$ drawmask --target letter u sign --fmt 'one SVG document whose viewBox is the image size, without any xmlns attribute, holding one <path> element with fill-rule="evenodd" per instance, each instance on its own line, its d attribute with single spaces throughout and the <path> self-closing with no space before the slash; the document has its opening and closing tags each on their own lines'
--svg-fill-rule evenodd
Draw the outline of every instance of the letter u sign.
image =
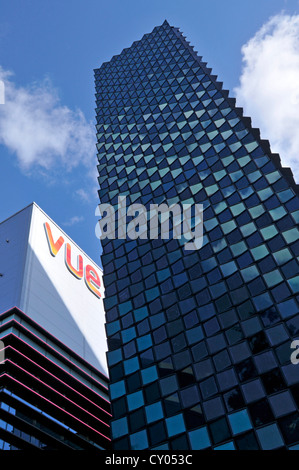
<svg viewBox="0 0 299 470">
<path fill-rule="evenodd" d="M 101 289 L 101 283 L 100 278 L 96 269 L 87 263 L 84 269 L 84 264 L 83 257 L 79 254 L 75 263 L 72 257 L 72 248 L 70 243 L 65 243 L 65 262 L 66 266 L 71 274 L 75 277 L 80 280 L 84 277 L 85 283 L 88 288 L 96 297 L 101 298 L 100 287 Z M 55 242 L 54 240 L 51 228 L 49 222 L 44 223 L 45 230 L 50 252 L 53 257 L 57 257 L 56 256 L 64 244 L 65 240 L 61 235 Z"/>
</svg>

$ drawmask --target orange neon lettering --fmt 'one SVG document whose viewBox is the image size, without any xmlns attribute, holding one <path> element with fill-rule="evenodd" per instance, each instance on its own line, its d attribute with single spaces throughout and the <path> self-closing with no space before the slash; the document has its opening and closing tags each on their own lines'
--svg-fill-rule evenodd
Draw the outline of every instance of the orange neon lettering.
<svg viewBox="0 0 299 470">
<path fill-rule="evenodd" d="M 64 238 L 61 236 L 58 238 L 56 242 L 54 242 L 54 241 L 51 229 L 49 223 L 45 222 L 44 226 L 45 228 L 47 238 L 51 255 L 55 257 L 59 251 L 64 242 Z"/>
<path fill-rule="evenodd" d="M 98 274 L 95 269 L 91 266 L 90 265 L 86 265 L 85 270 L 85 281 L 88 288 L 99 298 L 101 298 L 101 294 L 99 290 L 101 286 L 100 278 L 99 278 Z"/>
</svg>

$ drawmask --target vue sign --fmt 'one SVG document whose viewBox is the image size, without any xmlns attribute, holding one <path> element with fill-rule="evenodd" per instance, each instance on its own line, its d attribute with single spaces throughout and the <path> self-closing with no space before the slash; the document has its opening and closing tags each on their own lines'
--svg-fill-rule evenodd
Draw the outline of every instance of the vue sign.
<svg viewBox="0 0 299 470">
<path fill-rule="evenodd" d="M 100 278 L 95 268 L 88 264 L 84 267 L 83 257 L 79 254 L 77 257 L 77 265 L 75 268 L 72 263 L 72 249 L 70 244 L 65 242 L 64 238 L 61 235 L 55 242 L 54 240 L 51 228 L 48 222 L 45 222 L 44 225 L 47 239 L 51 255 L 55 257 L 65 243 L 65 263 L 68 269 L 76 278 L 80 280 L 84 277 L 86 284 L 90 291 L 94 294 L 99 298 L 101 298 L 100 288 L 101 284 Z"/>
</svg>

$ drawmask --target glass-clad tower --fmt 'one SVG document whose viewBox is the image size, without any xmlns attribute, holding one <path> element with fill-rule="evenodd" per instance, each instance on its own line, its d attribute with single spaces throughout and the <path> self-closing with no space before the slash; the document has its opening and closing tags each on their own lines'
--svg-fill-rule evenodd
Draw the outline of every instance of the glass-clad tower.
<svg viewBox="0 0 299 470">
<path fill-rule="evenodd" d="M 165 22 L 95 71 L 100 201 L 116 206 L 120 195 L 127 196 L 127 204 L 140 203 L 147 207 L 151 204 L 199 203 L 204 205 L 204 240 L 201 249 L 186 251 L 180 239 L 102 240 L 108 340 L 109 344 L 108 360 L 111 380 L 110 391 L 113 412 L 112 431 L 115 449 L 260 449 L 299 448 L 299 365 L 291 363 L 291 342 L 299 336 L 299 278 L 298 274 L 299 234 L 296 224 L 299 218 L 298 188 L 289 169 L 282 169 L 279 156 L 271 153 L 268 141 L 263 140 L 231 98 L 177 28 Z"/>
</svg>

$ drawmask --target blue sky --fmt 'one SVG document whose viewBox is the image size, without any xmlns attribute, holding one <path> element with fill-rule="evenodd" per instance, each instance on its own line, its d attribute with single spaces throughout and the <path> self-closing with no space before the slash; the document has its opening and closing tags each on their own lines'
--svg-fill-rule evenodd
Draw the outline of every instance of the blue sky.
<svg viewBox="0 0 299 470">
<path fill-rule="evenodd" d="M 187 38 L 231 93 L 238 98 L 237 103 L 245 109 L 270 140 L 272 135 L 279 151 L 294 156 L 292 161 L 286 159 L 286 163 L 296 166 L 296 154 L 299 144 L 296 138 L 299 120 L 299 93 L 297 87 L 299 76 L 299 0 L 152 0 L 148 2 L 140 0 L 14 0 L 0 0 L 0 75 L 6 87 L 6 103 L 0 106 L 0 221 L 34 201 L 67 232 L 84 251 L 100 264 L 100 247 L 94 233 L 97 198 L 93 69 L 117 54 L 167 19 L 171 25 L 178 26 Z M 289 103 L 284 97 L 286 87 L 291 90 Z M 265 114 L 265 105 L 271 103 L 271 116 Z M 287 64 L 286 71 L 282 65 L 282 59 Z M 285 110 L 278 105 L 285 102 Z M 263 87 L 264 76 L 268 86 Z M 281 115 L 276 117 L 278 106 Z M 286 133 L 285 122 L 289 123 Z M 282 138 L 287 134 L 288 141 Z"/>
</svg>

